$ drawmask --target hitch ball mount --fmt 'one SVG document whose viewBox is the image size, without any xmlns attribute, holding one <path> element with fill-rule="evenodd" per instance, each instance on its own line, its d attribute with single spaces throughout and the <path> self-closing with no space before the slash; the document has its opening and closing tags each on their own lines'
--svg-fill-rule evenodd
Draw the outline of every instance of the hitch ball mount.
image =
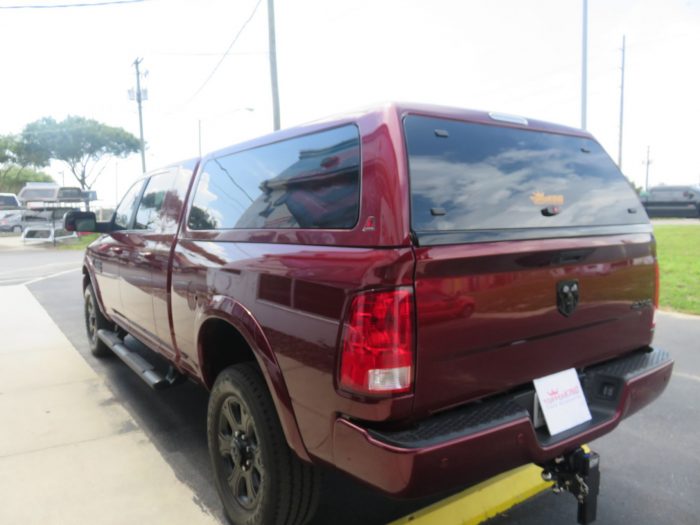
<svg viewBox="0 0 700 525">
<path fill-rule="evenodd" d="M 599 466 L 600 458 L 597 453 L 578 448 L 576 450 L 558 457 L 543 465 L 542 479 L 555 483 L 552 488 L 554 493 L 570 492 L 577 499 L 578 505 L 577 520 L 579 524 L 586 525 L 595 521 L 597 512 L 597 497 L 599 492 L 600 476 Z"/>
</svg>

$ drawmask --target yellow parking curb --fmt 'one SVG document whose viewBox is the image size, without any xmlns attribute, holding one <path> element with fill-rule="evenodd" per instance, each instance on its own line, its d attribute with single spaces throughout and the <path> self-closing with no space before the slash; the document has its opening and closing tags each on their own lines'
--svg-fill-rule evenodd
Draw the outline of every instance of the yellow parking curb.
<svg viewBox="0 0 700 525">
<path fill-rule="evenodd" d="M 393 522 L 388 525 L 401 525 L 405 524 L 418 525 L 475 525 L 493 517 L 551 487 L 552 483 L 543 481 L 541 477 L 542 468 L 530 464 L 501 474 L 468 489 Z"/>
</svg>

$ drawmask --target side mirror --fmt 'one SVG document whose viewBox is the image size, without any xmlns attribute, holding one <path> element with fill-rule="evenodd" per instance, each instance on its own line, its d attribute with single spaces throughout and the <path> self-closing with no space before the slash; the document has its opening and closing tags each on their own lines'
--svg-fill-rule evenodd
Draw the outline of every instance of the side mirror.
<svg viewBox="0 0 700 525">
<path fill-rule="evenodd" d="M 64 227 L 66 231 L 73 232 L 97 232 L 97 222 L 95 212 L 70 211 L 64 217 Z"/>
</svg>

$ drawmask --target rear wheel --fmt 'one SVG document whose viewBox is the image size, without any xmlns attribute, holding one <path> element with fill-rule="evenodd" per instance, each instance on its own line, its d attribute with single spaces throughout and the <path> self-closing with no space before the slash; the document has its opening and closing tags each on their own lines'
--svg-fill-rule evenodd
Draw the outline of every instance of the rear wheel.
<svg viewBox="0 0 700 525">
<path fill-rule="evenodd" d="M 13 233 L 17 233 L 21 234 L 22 232 L 22 227 L 18 225 L 14 226 L 13 225 L 12 231 Z"/>
<path fill-rule="evenodd" d="M 111 351 L 107 345 L 99 338 L 97 332 L 101 329 L 111 330 L 112 326 L 106 318 L 104 317 L 99 308 L 92 285 L 89 283 L 84 292 L 84 307 L 86 330 L 91 352 L 95 357 L 104 357 L 110 355 Z"/>
<path fill-rule="evenodd" d="M 210 395 L 208 413 L 208 439 L 210 456 L 215 476 L 215 482 L 227 515 L 232 522 L 238 525 L 256 525 L 269 524 L 282 525 L 303 524 L 310 520 L 316 510 L 320 481 L 318 469 L 301 461 L 288 447 L 272 401 L 260 372 L 253 364 L 243 363 L 226 368 L 218 377 Z"/>
</svg>

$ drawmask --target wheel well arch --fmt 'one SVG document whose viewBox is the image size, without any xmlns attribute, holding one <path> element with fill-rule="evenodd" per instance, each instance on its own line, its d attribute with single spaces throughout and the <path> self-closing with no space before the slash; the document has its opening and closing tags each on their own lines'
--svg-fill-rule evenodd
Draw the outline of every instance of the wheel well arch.
<svg viewBox="0 0 700 525">
<path fill-rule="evenodd" d="M 246 320 L 241 320 L 242 327 L 237 326 L 233 316 L 224 318 L 214 315 L 203 322 L 198 330 L 197 345 L 201 379 L 207 388 L 211 389 L 220 371 L 227 367 L 238 363 L 247 362 L 253 363 L 261 373 L 266 383 L 274 404 L 288 444 L 302 460 L 311 461 L 303 441 L 294 412 L 291 399 L 278 364 L 262 332 L 246 333 Z M 248 322 L 259 331 L 260 327 L 251 317 Z"/>
<path fill-rule="evenodd" d="M 86 289 L 89 284 L 91 284 L 91 278 L 87 266 L 83 265 L 82 270 L 82 285 L 83 291 Z"/>
<path fill-rule="evenodd" d="M 204 322 L 200 328 L 198 338 L 198 345 L 202 377 L 207 388 L 211 389 L 216 378 L 221 371 L 229 366 L 244 362 L 251 362 L 258 366 L 257 360 L 251 346 L 239 330 L 227 321 L 219 318 L 210 318 Z"/>
</svg>

